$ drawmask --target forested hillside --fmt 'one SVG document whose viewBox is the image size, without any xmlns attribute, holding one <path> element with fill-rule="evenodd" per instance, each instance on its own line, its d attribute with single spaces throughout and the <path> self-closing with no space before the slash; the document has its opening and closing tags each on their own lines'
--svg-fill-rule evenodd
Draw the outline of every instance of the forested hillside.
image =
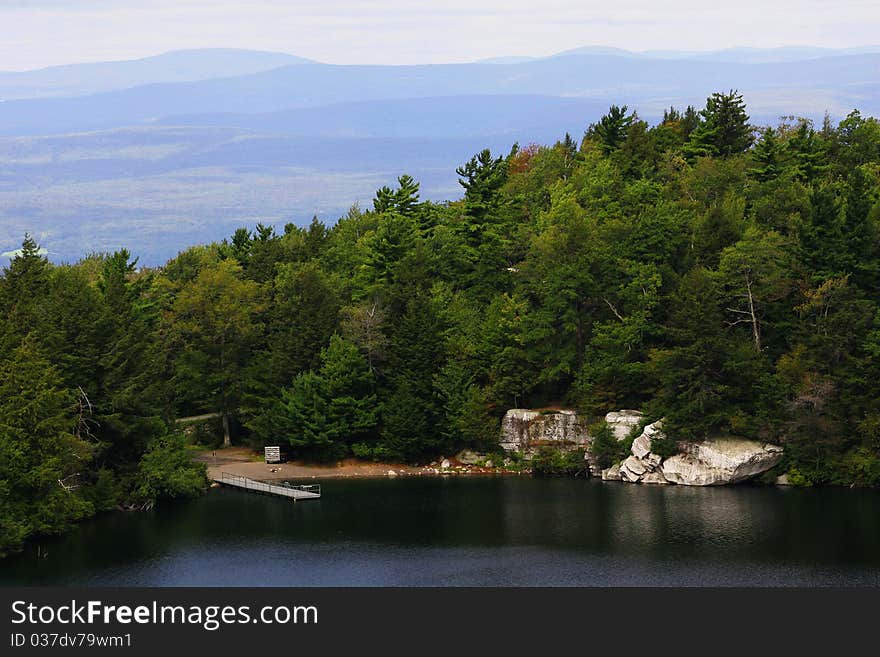
<svg viewBox="0 0 880 657">
<path fill-rule="evenodd" d="M 204 476 L 187 458 L 182 438 L 171 430 L 176 416 L 223 412 L 232 442 L 288 444 L 295 455 L 320 460 L 346 456 L 417 461 L 468 446 L 489 450 L 497 444 L 500 416 L 509 408 L 565 403 L 591 414 L 638 407 L 654 418 L 665 417 L 671 434 L 695 439 L 719 432 L 771 440 L 785 446 L 783 468 L 797 484 L 880 485 L 880 122 L 853 112 L 837 125 L 787 118 L 776 127 L 753 129 L 738 93 L 710 96 L 704 109 L 669 110 L 660 124 L 651 126 L 625 107 L 613 107 L 578 140 L 567 135 L 552 146 L 523 145 L 501 155 L 483 151 L 457 169 L 464 198 L 443 204 L 420 201 L 418 183 L 404 174 L 396 188 L 379 189 L 371 208 L 354 208 L 332 226 L 240 229 L 225 242 L 186 249 L 160 269 L 140 269 L 129 252 L 93 255 L 74 265 L 52 266 L 29 238 L 0 280 L 0 551 L 16 547 L 29 534 L 55 531 L 102 508 L 195 493 Z"/>
</svg>

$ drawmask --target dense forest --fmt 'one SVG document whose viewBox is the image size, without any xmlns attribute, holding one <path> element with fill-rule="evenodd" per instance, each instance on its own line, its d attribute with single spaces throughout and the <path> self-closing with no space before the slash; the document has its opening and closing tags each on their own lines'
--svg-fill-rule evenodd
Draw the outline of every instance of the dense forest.
<svg viewBox="0 0 880 657">
<path fill-rule="evenodd" d="M 420 200 L 418 182 L 403 174 L 395 187 L 378 189 L 371 209 L 353 208 L 334 225 L 240 228 L 227 241 L 187 249 L 158 269 L 140 268 L 131 253 L 94 254 L 75 264 L 52 265 L 29 236 L 0 278 L 0 552 L 17 548 L 28 535 L 55 532 L 98 510 L 197 493 L 204 486 L 204 471 L 192 462 L 175 418 L 218 412 L 217 439 L 255 445 L 284 443 L 296 456 L 324 461 L 351 455 L 368 459 L 418 461 L 466 447 L 492 451 L 498 442 L 499 419 L 508 408 L 565 404 L 595 416 L 618 408 L 640 408 L 654 418 L 665 417 L 671 434 L 697 439 L 720 431 L 784 444 L 783 469 L 796 484 L 879 485 L 880 464 L 880 122 L 854 111 L 836 125 L 788 117 L 762 130 L 751 125 L 740 93 L 713 93 L 703 109 L 668 110 L 659 125 L 649 125 L 626 107 L 613 107 L 578 140 L 568 135 L 551 146 L 517 146 L 502 156 L 484 150 L 457 169 L 464 198 L 441 204 Z"/>
</svg>

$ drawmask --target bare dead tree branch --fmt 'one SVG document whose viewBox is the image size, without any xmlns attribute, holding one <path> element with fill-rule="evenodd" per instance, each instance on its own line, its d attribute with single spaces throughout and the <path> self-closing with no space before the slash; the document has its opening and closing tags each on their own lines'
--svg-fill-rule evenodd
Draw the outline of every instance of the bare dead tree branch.
<svg viewBox="0 0 880 657">
<path fill-rule="evenodd" d="M 617 310 L 614 306 L 608 299 L 603 297 L 603 301 L 607 304 L 615 316 L 621 321 L 625 321 L 625 319 Z"/>
</svg>

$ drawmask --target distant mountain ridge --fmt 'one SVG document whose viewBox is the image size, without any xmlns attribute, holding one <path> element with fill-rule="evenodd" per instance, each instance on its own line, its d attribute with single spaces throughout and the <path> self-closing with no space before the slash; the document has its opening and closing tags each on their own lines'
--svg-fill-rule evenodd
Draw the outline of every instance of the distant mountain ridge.
<svg viewBox="0 0 880 657">
<path fill-rule="evenodd" d="M 733 63 L 776 63 L 800 61 L 806 61 L 819 58 L 880 53 L 880 45 L 834 49 L 809 46 L 787 46 L 771 48 L 738 47 L 707 51 L 686 51 L 664 50 L 629 51 L 624 49 L 595 46 L 587 46 L 557 53 L 554 57 L 570 55 L 609 54 L 646 59 L 700 60 Z"/>
<path fill-rule="evenodd" d="M 80 97 L 19 100 L 0 103 L 0 135 L 60 134 L 143 124 L 175 115 L 216 113 L 253 114 L 352 102 L 467 95 L 528 95 L 587 98 L 596 101 L 625 103 L 653 112 L 670 105 L 700 104 L 714 90 L 736 88 L 745 93 L 752 109 L 764 117 L 803 111 L 820 117 L 827 110 L 838 116 L 857 106 L 870 113 L 880 109 L 877 86 L 880 81 L 880 54 L 847 55 L 796 62 L 750 64 L 696 60 L 648 59 L 610 55 L 581 55 L 573 54 L 513 64 L 463 64 L 398 66 L 309 64 L 285 66 L 243 75 L 186 82 L 159 83 Z"/>
<path fill-rule="evenodd" d="M 157 125 L 209 128 L 234 127 L 258 132 L 333 138 L 454 138 L 498 135 L 538 142 L 554 140 L 566 131 L 581 133 L 587 126 L 585 121 L 604 112 L 608 103 L 585 98 L 509 94 L 505 95 L 469 95 L 393 99 L 363 100 L 312 107 L 281 110 L 264 113 L 211 113 L 169 116 L 157 121 Z"/>
<path fill-rule="evenodd" d="M 185 82 L 247 74 L 285 66 L 314 63 L 310 60 L 285 53 L 231 49 L 198 49 L 174 51 L 140 59 L 64 65 L 22 72 L 0 72 L 0 100 L 6 101 L 20 99 L 86 95 L 156 83 Z"/>
</svg>

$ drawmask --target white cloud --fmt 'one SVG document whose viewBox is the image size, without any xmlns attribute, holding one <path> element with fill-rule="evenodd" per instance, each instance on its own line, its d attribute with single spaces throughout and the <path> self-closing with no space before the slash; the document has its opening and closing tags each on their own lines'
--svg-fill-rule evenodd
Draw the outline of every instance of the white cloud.
<svg viewBox="0 0 880 657">
<path fill-rule="evenodd" d="M 700 0 L 620 0 L 610 3 L 605 0 L 449 0 L 432 2 L 401 0 L 0 0 L 0 70 L 20 70 L 53 64 L 137 57 L 179 48 L 234 47 L 283 51 L 334 63 L 426 63 L 473 60 L 477 58 L 516 54 L 543 55 L 583 45 L 608 45 L 631 49 L 714 49 L 739 45 L 768 47 L 786 45 L 852 46 L 876 42 L 880 11 L 875 0 L 845 0 L 833 3 L 815 0 L 741 0 L 720 5 Z"/>
</svg>

